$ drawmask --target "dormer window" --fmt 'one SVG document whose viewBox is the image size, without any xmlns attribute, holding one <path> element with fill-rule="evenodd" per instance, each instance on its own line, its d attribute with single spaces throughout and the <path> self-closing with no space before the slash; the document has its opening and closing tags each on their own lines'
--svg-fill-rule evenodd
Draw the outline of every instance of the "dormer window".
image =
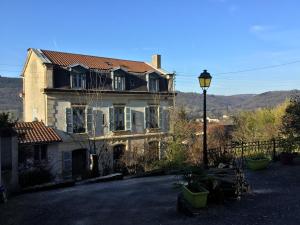
<svg viewBox="0 0 300 225">
<path fill-rule="evenodd" d="M 158 92 L 159 90 L 159 79 L 155 78 L 150 78 L 149 81 L 149 91 L 152 92 Z"/>
<path fill-rule="evenodd" d="M 84 89 L 86 86 L 86 75 L 83 73 L 72 72 L 71 75 L 71 88 L 76 89 Z"/>
<path fill-rule="evenodd" d="M 126 77 L 122 76 L 115 75 L 114 78 L 114 90 L 122 91 L 125 90 L 125 78 Z"/>
</svg>

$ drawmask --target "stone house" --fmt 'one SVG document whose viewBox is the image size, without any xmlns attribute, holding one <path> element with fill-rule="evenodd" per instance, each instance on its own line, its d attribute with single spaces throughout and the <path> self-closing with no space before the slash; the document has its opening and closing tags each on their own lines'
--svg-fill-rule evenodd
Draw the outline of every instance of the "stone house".
<svg viewBox="0 0 300 225">
<path fill-rule="evenodd" d="M 173 75 L 167 72 L 161 68 L 161 55 L 153 55 L 151 63 L 100 57 L 36 49 L 30 48 L 28 52 L 22 75 L 23 79 L 23 91 L 22 95 L 24 108 L 23 117 L 25 122 L 42 121 L 45 125 L 54 129 L 63 140 L 57 144 L 55 154 L 51 160 L 62 163 L 55 163 L 54 169 L 61 177 L 80 176 L 90 167 L 95 167 L 101 170 L 118 170 L 120 162 L 128 152 L 137 152 L 148 160 L 160 159 L 163 154 L 163 144 L 169 133 L 169 110 L 173 105 L 173 100 L 175 95 L 173 87 Z"/>
<path fill-rule="evenodd" d="M 17 133 L 18 153 L 18 167 L 19 175 L 32 169 L 37 168 L 44 168 L 48 170 L 54 175 L 59 172 L 54 167 L 53 163 L 61 163 L 61 160 L 57 159 L 56 157 L 58 146 L 62 140 L 53 128 L 45 126 L 43 122 L 34 121 L 32 122 L 17 122 L 14 127 L 15 132 Z"/>
</svg>

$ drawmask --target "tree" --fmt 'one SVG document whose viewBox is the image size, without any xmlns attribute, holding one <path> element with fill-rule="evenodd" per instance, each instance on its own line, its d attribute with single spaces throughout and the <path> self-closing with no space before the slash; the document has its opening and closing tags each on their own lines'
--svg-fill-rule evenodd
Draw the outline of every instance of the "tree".
<svg viewBox="0 0 300 225">
<path fill-rule="evenodd" d="M 287 107 L 285 111 L 282 122 L 282 131 L 285 136 L 285 137 L 294 139 L 300 137 L 300 96 L 295 96 L 297 97 L 293 97 L 290 101 L 290 103 Z"/>
<path fill-rule="evenodd" d="M 258 109 L 254 111 L 243 111 L 234 116 L 234 121 L 235 129 L 233 133 L 233 139 L 236 141 L 245 141 L 247 142 L 261 140 L 267 140 L 280 137 L 281 135 L 281 129 L 283 117 L 286 108 L 288 104 L 288 101 L 286 101 L 274 108 L 269 109 L 267 108 Z"/>
<path fill-rule="evenodd" d="M 8 113 L 3 112 L 1 113 L 0 114 L 0 136 L 9 136 L 13 134 L 14 132 L 13 128 L 16 121 L 15 121 L 11 119 L 11 115 Z"/>
</svg>

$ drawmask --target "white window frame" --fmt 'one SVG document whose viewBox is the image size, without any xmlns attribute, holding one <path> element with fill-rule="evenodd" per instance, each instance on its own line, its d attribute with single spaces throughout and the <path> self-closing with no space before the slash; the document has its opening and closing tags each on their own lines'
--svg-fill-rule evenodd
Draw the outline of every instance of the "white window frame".
<svg viewBox="0 0 300 225">
<path fill-rule="evenodd" d="M 152 92 L 159 92 L 159 79 L 155 78 L 151 78 L 150 76 L 149 81 L 149 91 Z"/>
<path fill-rule="evenodd" d="M 125 89 L 125 77 L 120 75 L 114 75 L 113 80 L 114 91 L 115 90 L 120 91 L 124 91 Z"/>
<path fill-rule="evenodd" d="M 72 90 L 73 89 L 85 89 L 86 87 L 86 77 L 85 73 L 71 72 L 70 80 Z M 74 83 L 74 76 L 76 80 L 76 83 Z"/>
</svg>

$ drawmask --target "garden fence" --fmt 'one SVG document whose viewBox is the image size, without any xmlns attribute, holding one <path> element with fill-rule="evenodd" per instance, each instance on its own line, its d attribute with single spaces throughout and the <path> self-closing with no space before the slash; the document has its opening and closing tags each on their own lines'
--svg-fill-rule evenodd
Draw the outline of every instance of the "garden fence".
<svg viewBox="0 0 300 225">
<path fill-rule="evenodd" d="M 243 164 L 245 158 L 257 155 L 263 155 L 271 158 L 274 160 L 276 160 L 281 152 L 288 150 L 295 152 L 299 152 L 300 148 L 300 140 L 291 142 L 291 141 L 284 139 L 273 139 L 265 141 L 243 142 L 232 142 L 225 145 L 217 148 L 212 148 L 208 150 L 208 156 L 210 164 L 217 164 L 220 162 L 230 158 L 235 158 L 237 162 Z"/>
</svg>

